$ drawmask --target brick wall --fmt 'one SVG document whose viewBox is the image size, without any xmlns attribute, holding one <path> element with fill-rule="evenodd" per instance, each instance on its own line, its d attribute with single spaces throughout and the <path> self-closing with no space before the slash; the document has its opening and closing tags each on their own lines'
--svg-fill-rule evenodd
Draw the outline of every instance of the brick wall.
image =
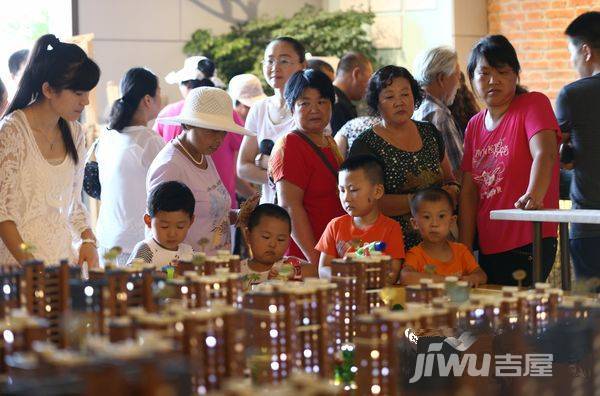
<svg viewBox="0 0 600 396">
<path fill-rule="evenodd" d="M 568 24 L 577 16 L 587 11 L 600 10 L 600 0 L 488 0 L 488 18 L 490 34 L 503 34 L 510 40 L 517 52 L 522 69 L 521 74 L 521 81 L 528 89 L 542 92 L 549 96 L 553 104 L 556 97 L 561 87 L 577 78 L 576 74 L 570 65 L 566 37 L 563 33 Z"/>
</svg>

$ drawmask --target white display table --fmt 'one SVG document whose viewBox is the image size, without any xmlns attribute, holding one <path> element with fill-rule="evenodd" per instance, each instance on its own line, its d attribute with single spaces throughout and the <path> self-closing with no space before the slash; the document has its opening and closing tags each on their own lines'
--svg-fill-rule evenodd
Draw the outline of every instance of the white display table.
<svg viewBox="0 0 600 396">
<path fill-rule="evenodd" d="M 496 210 L 490 212 L 490 219 L 495 220 L 522 221 L 528 221 L 533 223 L 533 231 L 534 235 L 533 246 L 533 283 L 538 282 L 544 282 L 541 278 L 541 242 L 542 240 L 541 227 L 542 222 L 555 222 L 560 223 L 559 231 L 560 235 L 561 265 L 561 270 L 562 286 L 563 290 L 570 290 L 571 287 L 570 280 L 569 234 L 568 229 L 568 223 L 600 224 L 600 210 L 585 210 L 581 209 L 559 210 L 533 210 L 507 209 L 505 210 Z"/>
</svg>

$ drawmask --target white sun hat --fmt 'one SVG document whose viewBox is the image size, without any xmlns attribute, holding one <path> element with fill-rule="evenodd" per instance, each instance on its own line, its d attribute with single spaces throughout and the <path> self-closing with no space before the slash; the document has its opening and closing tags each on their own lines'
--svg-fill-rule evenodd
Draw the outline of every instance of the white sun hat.
<svg viewBox="0 0 600 396">
<path fill-rule="evenodd" d="M 198 63 L 202 60 L 207 58 L 203 56 L 193 56 L 187 58 L 184 62 L 183 68 L 179 70 L 170 72 L 165 78 L 165 81 L 169 84 L 178 84 L 185 81 L 196 79 L 202 80 L 206 77 L 203 72 L 198 69 Z"/>
<path fill-rule="evenodd" d="M 184 124 L 196 127 L 231 132 L 244 135 L 255 136 L 256 134 L 236 124 L 233 119 L 233 110 L 232 99 L 226 92 L 221 89 L 213 87 L 200 87 L 191 90 L 186 97 L 181 113 L 177 116 L 159 118 L 158 121 L 162 123 L 175 125 L 180 124 Z"/>
<path fill-rule="evenodd" d="M 257 102 L 267 97 L 264 92 L 259 78 L 252 74 L 241 74 L 233 77 L 229 82 L 228 92 L 234 101 L 240 101 L 244 106 L 252 107 Z"/>
</svg>

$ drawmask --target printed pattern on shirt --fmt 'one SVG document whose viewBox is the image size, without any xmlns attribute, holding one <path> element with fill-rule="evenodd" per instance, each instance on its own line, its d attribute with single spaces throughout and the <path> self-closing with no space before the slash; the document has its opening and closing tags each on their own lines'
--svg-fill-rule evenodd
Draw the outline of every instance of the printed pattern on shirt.
<svg viewBox="0 0 600 396">
<path fill-rule="evenodd" d="M 134 260 L 137 259 L 141 259 L 146 263 L 152 263 L 153 257 L 154 255 L 152 249 L 145 243 L 139 244 L 136 250 L 133 254 Z"/>
<path fill-rule="evenodd" d="M 505 177 L 505 165 L 503 161 L 499 160 L 502 157 L 507 157 L 510 153 L 508 145 L 504 143 L 504 138 L 500 138 L 498 141 L 483 147 L 474 151 L 473 158 L 473 179 L 479 186 L 480 198 L 483 199 L 489 198 L 502 193 L 503 182 Z"/>
</svg>

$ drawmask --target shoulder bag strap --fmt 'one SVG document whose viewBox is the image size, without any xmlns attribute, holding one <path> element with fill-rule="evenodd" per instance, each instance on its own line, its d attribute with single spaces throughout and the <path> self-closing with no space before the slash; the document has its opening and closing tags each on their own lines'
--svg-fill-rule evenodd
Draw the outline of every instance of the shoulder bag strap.
<svg viewBox="0 0 600 396">
<path fill-rule="evenodd" d="M 309 138 L 304 134 L 296 130 L 292 132 L 292 133 L 301 138 L 309 145 L 318 156 L 332 174 L 337 181 L 338 172 L 328 159 L 321 149 Z"/>
</svg>

